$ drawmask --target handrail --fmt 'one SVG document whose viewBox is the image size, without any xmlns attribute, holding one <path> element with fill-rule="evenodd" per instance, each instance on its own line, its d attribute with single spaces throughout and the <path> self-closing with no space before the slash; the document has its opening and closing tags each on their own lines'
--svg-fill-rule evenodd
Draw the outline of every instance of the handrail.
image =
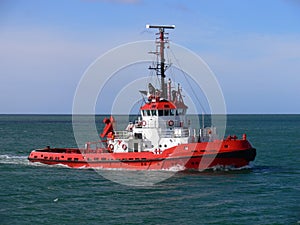
<svg viewBox="0 0 300 225">
<path fill-rule="evenodd" d="M 160 137 L 165 138 L 176 138 L 189 137 L 190 135 L 189 129 L 185 128 L 176 128 L 171 130 L 169 129 L 164 129 L 160 128 L 159 131 L 159 133 Z M 126 131 L 115 131 L 115 138 L 118 139 L 127 139 L 133 136 L 133 133 L 125 130 Z M 145 129 L 150 129 L 152 128 L 146 127 L 142 128 Z"/>
</svg>

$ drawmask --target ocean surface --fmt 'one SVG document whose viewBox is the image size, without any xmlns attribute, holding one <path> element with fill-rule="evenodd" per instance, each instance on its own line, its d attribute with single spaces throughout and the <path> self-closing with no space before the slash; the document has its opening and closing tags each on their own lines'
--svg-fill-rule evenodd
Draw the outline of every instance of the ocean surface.
<svg viewBox="0 0 300 225">
<path fill-rule="evenodd" d="M 154 185 L 137 187 L 123 185 L 104 178 L 101 174 L 119 176 L 127 176 L 128 171 L 96 171 L 92 169 L 72 169 L 61 166 L 50 166 L 27 162 L 27 157 L 31 150 L 37 148 L 42 148 L 48 145 L 58 147 L 76 147 L 72 126 L 72 117 L 68 115 L 0 115 L 0 224 L 153 224 L 256 224 L 300 224 L 300 115 L 228 115 L 226 134 L 237 134 L 240 138 L 243 133 L 247 133 L 248 138 L 257 151 L 257 157 L 250 167 L 238 170 L 218 169 L 201 172 L 180 172 L 176 173 L 168 179 Z M 101 130 L 103 116 L 97 116 L 96 120 Z M 123 124 L 128 123 L 124 119 Z"/>
</svg>

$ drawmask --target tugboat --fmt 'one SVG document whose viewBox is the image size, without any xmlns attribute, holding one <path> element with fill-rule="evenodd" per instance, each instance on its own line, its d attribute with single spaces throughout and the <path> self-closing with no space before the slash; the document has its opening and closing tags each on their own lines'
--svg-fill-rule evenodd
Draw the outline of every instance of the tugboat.
<svg viewBox="0 0 300 225">
<path fill-rule="evenodd" d="M 105 125 L 103 131 L 100 135 L 102 141 L 92 142 L 87 142 L 84 148 L 52 148 L 48 145 L 46 148 L 33 150 L 28 157 L 29 161 L 42 163 L 51 165 L 58 164 L 62 164 L 74 168 L 84 167 L 91 168 L 116 169 L 141 170 L 168 170 L 174 167 L 181 168 L 178 170 L 201 170 L 219 167 L 229 167 L 238 168 L 246 166 L 255 159 L 256 153 L 256 149 L 251 146 L 245 133 L 240 139 L 236 136 L 229 136 L 224 139 L 218 137 L 216 127 L 203 127 L 197 130 L 191 128 L 187 115 L 188 106 L 184 102 L 181 86 L 173 88 L 171 79 L 166 80 L 166 67 L 164 55 L 165 44 L 168 40 L 166 37 L 165 29 L 175 29 L 174 25 L 169 26 L 163 25 L 147 25 L 147 28 L 154 28 L 159 29 L 159 38 L 157 39 L 158 49 L 157 55 L 159 56 L 155 66 L 148 68 L 155 70 L 160 77 L 160 86 L 157 90 L 150 82 L 148 91 L 141 91 L 146 97 L 147 101 L 140 108 L 140 116 L 135 122 L 129 122 L 128 126 L 122 131 L 118 131 L 114 129 L 115 120 L 112 116 L 103 120 Z"/>
</svg>

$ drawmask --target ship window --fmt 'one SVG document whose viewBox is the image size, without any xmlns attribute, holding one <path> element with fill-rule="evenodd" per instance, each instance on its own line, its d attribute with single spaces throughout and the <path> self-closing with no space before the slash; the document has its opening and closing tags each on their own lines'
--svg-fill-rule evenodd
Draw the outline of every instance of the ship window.
<svg viewBox="0 0 300 225">
<path fill-rule="evenodd" d="M 44 159 L 48 159 L 47 155 L 46 157 L 45 155 Z"/>
<path fill-rule="evenodd" d="M 159 147 L 162 147 L 162 145 L 159 145 Z"/>
<path fill-rule="evenodd" d="M 134 152 L 138 152 L 138 143 L 134 143 Z"/>
<path fill-rule="evenodd" d="M 186 113 L 186 109 L 178 109 L 178 114 L 181 115 L 185 115 Z"/>
<path fill-rule="evenodd" d="M 78 161 L 78 158 L 74 158 L 74 161 Z"/>
<path fill-rule="evenodd" d="M 164 147 L 168 147 L 167 146 L 165 143 Z"/>
<path fill-rule="evenodd" d="M 95 161 L 99 160 L 99 158 L 94 158 Z"/>
<path fill-rule="evenodd" d="M 170 111 L 170 116 L 174 116 L 175 115 L 175 111 L 176 110 L 172 109 Z"/>
<path fill-rule="evenodd" d="M 146 110 L 147 114 L 147 116 L 151 116 L 151 111 L 150 110 Z"/>
<path fill-rule="evenodd" d="M 66 159 L 69 161 L 70 161 L 73 159 L 71 158 Z"/>
<path fill-rule="evenodd" d="M 224 148 L 228 148 L 228 145 L 224 145 Z"/>
<path fill-rule="evenodd" d="M 106 158 L 101 158 L 101 160 L 106 160 Z"/>
<path fill-rule="evenodd" d="M 37 156 L 34 156 L 34 158 L 37 158 Z"/>
<path fill-rule="evenodd" d="M 164 114 L 165 116 L 169 116 L 169 110 L 164 110 Z"/>
<path fill-rule="evenodd" d="M 134 159 L 138 161 L 139 159 L 140 158 L 136 158 Z"/>
<path fill-rule="evenodd" d="M 158 110 L 158 114 L 159 116 L 163 116 L 163 110 Z"/>
<path fill-rule="evenodd" d="M 143 117 L 144 116 L 146 116 L 146 110 L 142 110 Z"/>
<path fill-rule="evenodd" d="M 53 157 L 50 157 L 50 160 L 53 160 Z"/>
<path fill-rule="evenodd" d="M 129 158 L 129 160 L 133 160 L 133 158 Z"/>
<path fill-rule="evenodd" d="M 61 158 L 64 158 L 64 156 L 61 156 Z"/>
<path fill-rule="evenodd" d="M 180 115 L 179 114 L 177 109 L 176 112 L 176 116 Z"/>
<path fill-rule="evenodd" d="M 88 158 L 87 157 L 87 161 L 90 161 L 92 159 Z"/>
<path fill-rule="evenodd" d="M 43 157 L 43 155 L 40 156 Z"/>
<path fill-rule="evenodd" d="M 152 112 L 152 116 L 157 116 L 157 110 L 151 110 Z"/>
<path fill-rule="evenodd" d="M 135 140 L 136 139 L 142 139 L 142 133 L 134 133 Z"/>
</svg>

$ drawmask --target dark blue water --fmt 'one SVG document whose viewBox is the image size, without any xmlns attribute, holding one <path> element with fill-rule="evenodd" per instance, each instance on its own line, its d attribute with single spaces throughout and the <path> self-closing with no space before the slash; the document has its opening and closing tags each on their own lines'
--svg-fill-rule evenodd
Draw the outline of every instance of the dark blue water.
<svg viewBox="0 0 300 225">
<path fill-rule="evenodd" d="M 0 117 L 0 188 L 0 224 L 229 224 L 300 224 L 300 119 L 300 115 L 232 115 L 228 116 L 227 133 L 240 135 L 246 132 L 253 146 L 257 148 L 257 157 L 251 168 L 231 171 L 181 172 L 164 181 L 153 186 L 143 187 L 126 186 L 107 180 L 91 169 L 72 169 L 56 166 L 48 166 L 29 163 L 26 158 L 32 149 L 39 148 L 49 145 L 59 147 L 71 146 L 76 147 L 72 129 L 71 116 L 4 115 Z M 105 173 L 116 173 L 121 176 L 126 175 L 126 171 L 105 171 Z M 97 121 L 101 121 L 103 117 L 97 117 Z"/>
</svg>

